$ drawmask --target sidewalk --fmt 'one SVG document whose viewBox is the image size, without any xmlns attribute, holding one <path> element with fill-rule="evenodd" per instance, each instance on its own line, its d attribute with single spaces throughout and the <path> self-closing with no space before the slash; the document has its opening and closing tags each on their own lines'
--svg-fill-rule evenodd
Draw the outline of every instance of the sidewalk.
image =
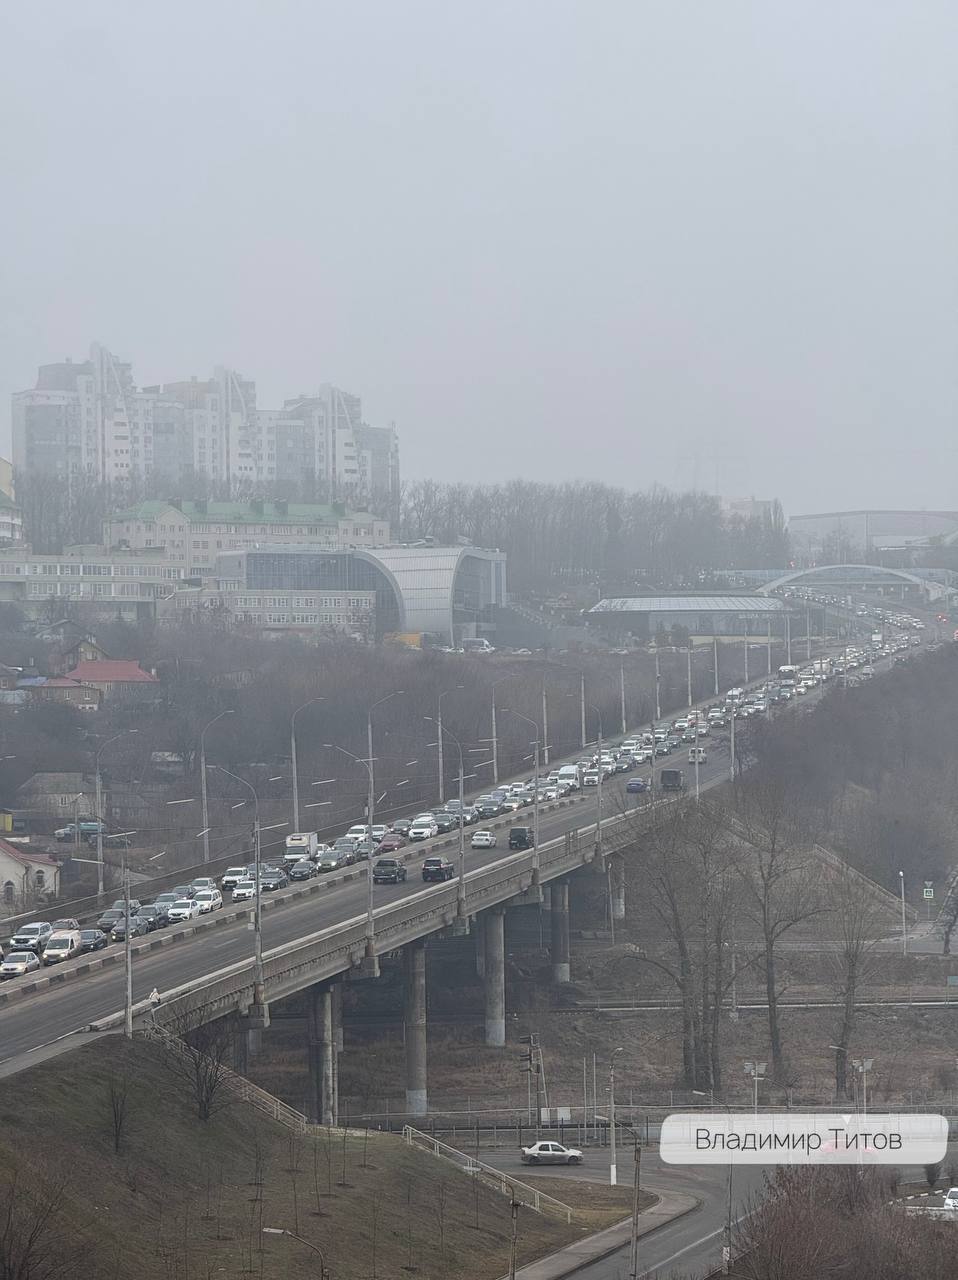
<svg viewBox="0 0 958 1280">
<path fill-rule="evenodd" d="M 631 1238 L 631 1217 L 593 1235 L 586 1237 L 517 1270 L 515 1280 L 559 1280 L 628 1246 Z M 640 1215 L 637 1234 L 641 1237 L 697 1208 L 701 1201 L 692 1196 L 670 1191 L 647 1184 L 645 1189 L 654 1191 L 658 1198 L 657 1203 Z"/>
</svg>

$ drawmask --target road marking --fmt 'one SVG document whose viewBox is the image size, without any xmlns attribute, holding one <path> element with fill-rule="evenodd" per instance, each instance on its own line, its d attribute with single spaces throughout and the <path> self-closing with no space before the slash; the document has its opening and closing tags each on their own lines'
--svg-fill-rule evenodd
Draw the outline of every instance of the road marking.
<svg viewBox="0 0 958 1280">
<path fill-rule="evenodd" d="M 638 1280 L 651 1280 L 663 1269 L 685 1254 L 700 1247 L 717 1236 L 722 1236 L 726 1229 L 724 1225 L 684 1247 L 665 1259 L 650 1270 L 643 1272 Z M 732 1222 L 733 1228 L 745 1219 L 749 1214 L 742 1214 Z"/>
</svg>

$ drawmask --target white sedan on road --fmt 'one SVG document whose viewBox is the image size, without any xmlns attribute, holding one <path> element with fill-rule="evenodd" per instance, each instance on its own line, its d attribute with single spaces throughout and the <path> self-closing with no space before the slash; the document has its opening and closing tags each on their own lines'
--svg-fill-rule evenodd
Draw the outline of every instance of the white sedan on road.
<svg viewBox="0 0 958 1280">
<path fill-rule="evenodd" d="M 433 816 L 429 814 L 424 814 L 415 819 L 408 832 L 408 840 L 413 841 L 420 841 L 432 838 L 438 833 L 438 827 Z"/>
<path fill-rule="evenodd" d="M 484 849 L 495 848 L 497 843 L 496 834 L 489 830 L 479 830 L 472 835 L 471 840 L 471 848 L 476 849 Z"/>
<path fill-rule="evenodd" d="M 521 1163 L 533 1165 L 546 1164 L 578 1165 L 582 1162 L 583 1154 L 580 1150 L 566 1147 L 558 1142 L 550 1141 L 539 1141 L 530 1146 L 521 1149 Z"/>
<path fill-rule="evenodd" d="M 192 899 L 180 899 L 175 902 L 168 912 L 168 916 L 171 923 L 177 923 L 196 918 L 200 913 L 200 904 Z"/>
</svg>

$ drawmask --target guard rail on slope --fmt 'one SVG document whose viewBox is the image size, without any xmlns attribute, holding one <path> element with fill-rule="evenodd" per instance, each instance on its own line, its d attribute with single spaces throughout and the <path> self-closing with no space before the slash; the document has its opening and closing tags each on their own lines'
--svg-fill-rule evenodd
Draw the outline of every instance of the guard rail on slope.
<svg viewBox="0 0 958 1280">
<path fill-rule="evenodd" d="M 562 1202 L 510 1176 L 483 1163 L 477 1159 L 407 1124 L 403 1129 L 403 1139 L 407 1145 L 416 1146 L 429 1151 L 438 1157 L 447 1159 L 465 1172 L 479 1178 L 494 1189 L 532 1208 L 537 1212 L 562 1218 L 567 1223 L 571 1223 L 573 1210 Z"/>
</svg>

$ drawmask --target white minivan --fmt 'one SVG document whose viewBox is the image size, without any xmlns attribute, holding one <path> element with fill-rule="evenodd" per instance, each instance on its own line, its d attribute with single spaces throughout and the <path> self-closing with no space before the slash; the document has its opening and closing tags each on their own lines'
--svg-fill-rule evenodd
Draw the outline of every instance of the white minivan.
<svg viewBox="0 0 958 1280">
<path fill-rule="evenodd" d="M 72 930 L 61 930 L 51 934 L 42 953 L 42 962 L 44 966 L 49 966 L 72 958 L 80 954 L 81 950 L 80 932 Z"/>
</svg>

